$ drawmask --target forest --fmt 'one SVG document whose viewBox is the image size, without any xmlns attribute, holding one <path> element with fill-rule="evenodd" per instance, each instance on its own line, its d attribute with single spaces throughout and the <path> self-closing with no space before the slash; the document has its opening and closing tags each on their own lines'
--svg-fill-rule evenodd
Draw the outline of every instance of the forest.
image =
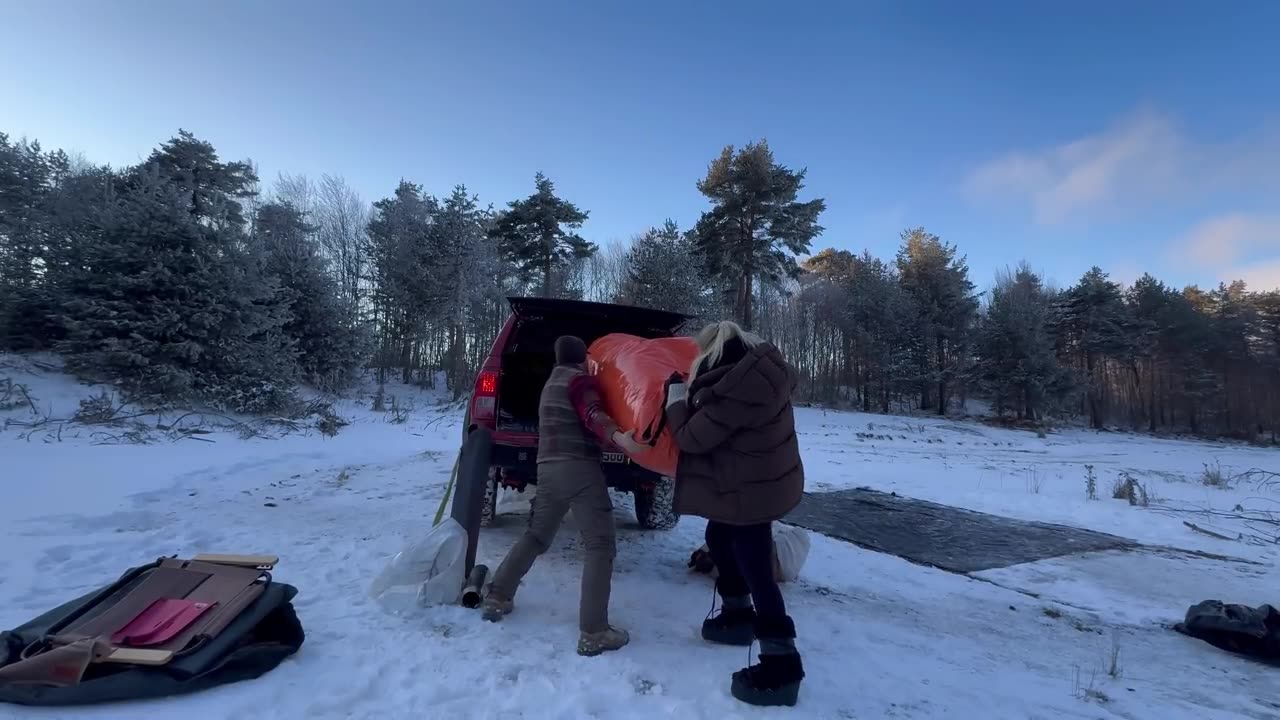
<svg viewBox="0 0 1280 720">
<path fill-rule="evenodd" d="M 1275 444 L 1280 423 L 1280 291 L 1229 283 L 1214 288 L 1172 287 L 1147 274 L 1126 287 L 1095 266 L 1068 288 L 1051 287 L 1020 257 L 980 289 L 960 249 L 921 227 L 904 229 L 894 258 L 814 246 L 816 241 L 847 247 L 859 239 L 823 237 L 824 200 L 805 193 L 805 171 L 779 164 L 765 140 L 710 153 L 705 176 L 688 189 L 706 199 L 706 209 L 691 228 L 658 218 L 629 242 L 600 245 L 581 234 L 590 211 L 559 195 L 552 179 L 536 173 L 528 196 L 486 205 L 464 185 L 434 190 L 403 180 L 386 197 L 368 202 L 337 174 L 313 178 L 283 174 L 266 188 L 251 161 L 224 161 L 211 144 L 181 130 L 135 166 L 114 168 L 0 133 L 0 350 L 56 352 L 85 379 L 114 383 L 139 402 L 200 402 L 235 412 L 270 412 L 289 402 L 302 384 L 338 393 L 366 371 L 420 385 L 444 382 L 456 398 L 465 395 L 507 312 L 506 296 L 535 295 L 641 305 L 687 313 L 697 322 L 730 317 L 778 345 L 802 375 L 801 401 L 870 412 L 964 414 L 979 400 L 1001 421 L 1033 428 L 1078 421 L 1094 428 L 1193 434 Z"/>
</svg>

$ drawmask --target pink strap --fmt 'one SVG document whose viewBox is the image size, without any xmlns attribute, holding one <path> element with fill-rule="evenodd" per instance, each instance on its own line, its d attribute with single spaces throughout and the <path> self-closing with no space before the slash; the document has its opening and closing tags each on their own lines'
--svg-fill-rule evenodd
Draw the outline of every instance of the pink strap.
<svg viewBox="0 0 1280 720">
<path fill-rule="evenodd" d="M 193 601 L 182 599 L 162 598 L 155 601 L 121 629 L 112 635 L 112 642 L 118 646 L 144 647 L 162 644 L 173 638 L 217 603 Z"/>
</svg>

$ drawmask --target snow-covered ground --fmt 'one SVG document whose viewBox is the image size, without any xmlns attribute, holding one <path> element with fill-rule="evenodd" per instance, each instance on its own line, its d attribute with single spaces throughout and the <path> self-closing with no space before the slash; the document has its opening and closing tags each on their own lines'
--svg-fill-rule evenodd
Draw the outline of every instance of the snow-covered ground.
<svg viewBox="0 0 1280 720">
<path fill-rule="evenodd" d="M 338 404 L 351 425 L 332 438 L 311 430 L 272 440 L 244 440 L 231 430 L 150 445 L 108 444 L 85 428 L 30 434 L 15 426 L 0 433 L 0 485 L 6 522 L 0 534 L 0 627 L 9 627 L 161 554 L 208 552 L 275 553 L 283 558 L 275 576 L 301 588 L 295 603 L 309 637 L 300 653 L 264 678 L 172 700 L 72 710 L 0 707 L 0 718 L 241 717 L 319 718 L 414 717 L 500 718 L 763 717 L 782 713 L 743 707 L 728 695 L 728 675 L 748 661 L 746 651 L 707 646 L 696 632 L 713 599 L 710 581 L 685 569 L 688 554 L 700 543 L 701 523 L 689 518 L 668 534 L 639 531 L 625 497 L 617 497 L 620 544 L 613 596 L 614 622 L 631 629 L 634 642 L 621 652 L 585 660 L 575 655 L 578 540 L 568 526 L 522 587 L 516 613 L 499 625 L 484 624 L 475 612 L 446 606 L 408 617 L 386 616 L 367 595 L 368 584 L 394 552 L 429 528 L 460 439 L 459 415 L 434 405 L 429 394 L 401 388 L 416 407 L 405 424 L 392 424 L 362 396 Z M 1195 534 L 1179 518 L 1110 498 L 1113 479 L 1127 471 L 1161 501 L 1229 509 L 1267 491 L 1255 487 L 1209 488 L 1200 481 L 1204 465 L 1280 470 L 1280 451 L 1072 431 L 1046 437 L 956 422 L 806 411 L 799 413 L 810 491 L 865 486 L 972 509 L 1101 530 L 1156 545 L 1229 555 L 1257 563 L 1216 562 L 1176 552 L 1096 553 L 959 576 L 816 536 L 800 581 L 783 589 L 797 622 L 808 673 L 798 711 L 813 718 L 1142 718 L 1179 719 L 1280 718 L 1280 674 L 1168 630 L 1196 600 L 1280 603 L 1276 550 Z M 30 386 L 41 412 L 65 418 L 92 389 L 11 359 L 0 373 Z M 521 503 L 510 503 L 505 521 L 482 535 L 480 560 L 494 566 L 521 529 Z M 1085 498 L 1085 464 L 1094 466 L 1100 500 Z M 28 418 L 30 407 L 15 407 L 0 418 Z M 1236 531 L 1195 518 L 1202 527 Z"/>
</svg>

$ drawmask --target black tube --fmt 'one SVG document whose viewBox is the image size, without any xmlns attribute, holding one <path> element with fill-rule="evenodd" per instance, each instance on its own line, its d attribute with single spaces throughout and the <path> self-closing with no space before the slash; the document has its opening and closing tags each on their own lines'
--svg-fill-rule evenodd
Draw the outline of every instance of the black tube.
<svg viewBox="0 0 1280 720">
<path fill-rule="evenodd" d="M 461 598 L 463 607 L 474 609 L 480 606 L 483 595 L 482 589 L 488 574 L 488 567 L 483 564 L 476 564 L 472 570 L 463 589 Z"/>
<path fill-rule="evenodd" d="M 468 538 L 464 574 L 469 576 L 475 565 L 486 485 L 489 483 L 489 470 L 491 462 L 492 432 L 480 427 L 468 435 L 460 452 L 451 515 L 466 531 Z"/>
</svg>

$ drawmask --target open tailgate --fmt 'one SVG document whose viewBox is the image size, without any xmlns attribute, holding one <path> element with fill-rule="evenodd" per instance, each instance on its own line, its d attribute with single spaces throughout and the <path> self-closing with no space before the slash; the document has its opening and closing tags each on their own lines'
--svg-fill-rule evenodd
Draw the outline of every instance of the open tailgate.
<svg viewBox="0 0 1280 720">
<path fill-rule="evenodd" d="M 658 337 L 675 333 L 692 318 L 687 315 L 641 307 L 548 298 L 509 297 L 508 301 L 514 314 L 523 321 L 567 318 L 571 316 L 596 324 L 607 325 L 619 332 L 649 337 Z"/>
</svg>

